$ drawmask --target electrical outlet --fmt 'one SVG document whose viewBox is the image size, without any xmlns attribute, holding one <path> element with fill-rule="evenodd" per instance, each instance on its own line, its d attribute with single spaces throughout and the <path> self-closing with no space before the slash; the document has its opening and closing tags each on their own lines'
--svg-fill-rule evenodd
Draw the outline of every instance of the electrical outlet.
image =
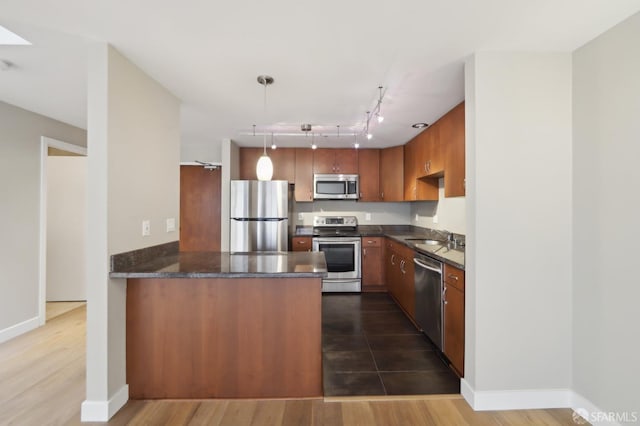
<svg viewBox="0 0 640 426">
<path fill-rule="evenodd" d="M 303 221 L 303 213 L 298 213 L 298 221 Z"/>
<path fill-rule="evenodd" d="M 167 218 L 166 221 L 166 232 L 172 232 L 176 230 L 175 218 Z"/>
<path fill-rule="evenodd" d="M 142 223 L 142 236 L 149 236 L 151 232 L 150 231 L 150 221 L 148 220 L 143 220 Z"/>
<path fill-rule="evenodd" d="M 367 221 L 371 221 L 371 213 L 365 213 L 365 220 Z"/>
<path fill-rule="evenodd" d="M 419 219 L 419 216 L 416 212 L 415 217 L 415 218 L 416 223 Z"/>
<path fill-rule="evenodd" d="M 438 223 L 438 216 L 437 214 L 433 216 L 433 223 L 436 224 Z"/>
</svg>

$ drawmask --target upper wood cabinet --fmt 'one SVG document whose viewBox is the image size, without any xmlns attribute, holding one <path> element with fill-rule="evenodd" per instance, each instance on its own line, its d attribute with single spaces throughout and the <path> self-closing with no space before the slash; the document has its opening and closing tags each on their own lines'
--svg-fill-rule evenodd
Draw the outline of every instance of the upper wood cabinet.
<svg viewBox="0 0 640 426">
<path fill-rule="evenodd" d="M 404 200 L 407 201 L 419 201 L 438 200 L 438 183 L 437 179 L 429 178 L 423 178 L 425 169 L 424 154 L 426 146 L 425 142 L 426 138 L 424 132 L 419 135 L 407 143 L 404 148 Z"/>
<path fill-rule="evenodd" d="M 267 155 L 271 158 L 273 165 L 273 175 L 272 180 L 286 180 L 292 184 L 295 179 L 295 149 L 289 148 L 279 148 L 275 150 L 267 149 Z M 240 148 L 240 179 L 247 180 L 256 180 L 256 165 L 258 160 L 264 151 L 263 148 Z"/>
<path fill-rule="evenodd" d="M 442 123 L 440 133 L 440 138 L 445 147 L 444 167 L 446 171 L 444 181 L 444 193 L 445 197 L 465 196 L 465 104 L 462 102 L 441 119 Z"/>
<path fill-rule="evenodd" d="M 380 149 L 361 149 L 358 154 L 358 168 L 360 192 L 359 197 L 359 201 L 370 201 L 374 202 L 378 201 L 382 201 L 380 186 Z"/>
<path fill-rule="evenodd" d="M 441 120 L 439 120 L 423 132 L 424 138 L 420 139 L 421 148 L 419 152 L 418 177 L 442 177 L 444 170 L 444 155 L 442 142 L 440 134 Z"/>
<path fill-rule="evenodd" d="M 312 149 L 304 148 L 295 148 L 295 154 L 294 181 L 295 185 L 294 194 L 295 201 L 300 202 L 313 202 L 313 175 L 312 170 L 314 154 Z"/>
<path fill-rule="evenodd" d="M 336 173 L 343 174 L 358 174 L 358 167 L 357 150 L 353 149 L 318 149 L 314 151 L 313 166 L 313 173 L 322 174 L 332 174 Z"/>
<path fill-rule="evenodd" d="M 395 147 L 385 148 L 380 150 L 380 178 L 379 176 L 380 185 L 381 199 L 386 202 L 395 201 L 403 201 L 404 163 L 404 146 L 400 145 Z"/>
</svg>

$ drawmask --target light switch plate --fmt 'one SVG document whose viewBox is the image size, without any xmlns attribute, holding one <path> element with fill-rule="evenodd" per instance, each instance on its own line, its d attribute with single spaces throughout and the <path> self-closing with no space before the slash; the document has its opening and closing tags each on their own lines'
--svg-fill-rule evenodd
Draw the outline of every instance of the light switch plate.
<svg viewBox="0 0 640 426">
<path fill-rule="evenodd" d="M 365 213 L 365 220 L 367 221 L 371 221 L 371 213 Z"/>
<path fill-rule="evenodd" d="M 175 218 L 167 218 L 166 221 L 166 232 L 171 232 L 175 231 L 176 227 L 175 222 Z"/>
<path fill-rule="evenodd" d="M 434 215 L 433 218 L 433 223 L 436 224 L 438 223 L 438 215 Z"/>
<path fill-rule="evenodd" d="M 298 220 L 301 221 L 303 220 L 303 213 L 298 213 Z"/>
<path fill-rule="evenodd" d="M 143 220 L 142 223 L 142 236 L 149 236 L 150 234 L 150 221 L 148 220 Z"/>
</svg>

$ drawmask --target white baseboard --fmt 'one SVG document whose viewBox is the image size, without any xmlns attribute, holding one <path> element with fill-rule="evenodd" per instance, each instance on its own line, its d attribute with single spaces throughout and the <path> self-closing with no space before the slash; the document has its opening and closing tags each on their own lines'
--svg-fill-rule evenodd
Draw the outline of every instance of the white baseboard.
<svg viewBox="0 0 640 426">
<path fill-rule="evenodd" d="M 461 379 L 461 393 L 465 399 L 475 411 L 498 410 L 532 409 L 549 408 L 566 408 L 571 407 L 573 392 L 569 389 L 544 389 L 524 390 L 502 391 L 475 391 L 466 380 Z"/>
<path fill-rule="evenodd" d="M 608 413 L 604 412 L 598 407 L 590 401 L 585 398 L 581 395 L 573 392 L 571 408 L 575 411 L 574 416 L 574 421 L 577 424 L 586 424 L 587 420 L 592 426 L 620 426 L 621 424 L 615 418 L 616 414 L 623 416 L 623 423 L 637 423 L 640 419 L 640 417 L 637 411 L 624 413 Z M 580 422 L 578 417 L 575 417 L 579 414 L 582 418 L 586 419 L 584 423 Z"/>
<path fill-rule="evenodd" d="M 27 320 L 2 330 L 0 330 L 0 343 L 2 343 L 36 328 L 40 325 L 39 322 L 39 317 L 35 317 Z"/>
<path fill-rule="evenodd" d="M 106 422 L 119 410 L 125 405 L 129 398 L 129 392 L 128 385 L 125 385 L 121 388 L 107 401 L 95 401 L 85 400 L 81 406 L 81 422 Z"/>
</svg>

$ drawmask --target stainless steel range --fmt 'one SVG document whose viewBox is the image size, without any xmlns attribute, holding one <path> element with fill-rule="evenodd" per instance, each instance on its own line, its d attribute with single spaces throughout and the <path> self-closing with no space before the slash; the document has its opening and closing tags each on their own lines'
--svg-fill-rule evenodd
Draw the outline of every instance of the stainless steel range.
<svg viewBox="0 0 640 426">
<path fill-rule="evenodd" d="M 361 292 L 361 239 L 357 231 L 357 218 L 353 216 L 314 216 L 314 224 L 313 251 L 322 251 L 325 255 L 328 273 L 328 277 L 323 280 L 322 287 L 322 292 Z"/>
</svg>

